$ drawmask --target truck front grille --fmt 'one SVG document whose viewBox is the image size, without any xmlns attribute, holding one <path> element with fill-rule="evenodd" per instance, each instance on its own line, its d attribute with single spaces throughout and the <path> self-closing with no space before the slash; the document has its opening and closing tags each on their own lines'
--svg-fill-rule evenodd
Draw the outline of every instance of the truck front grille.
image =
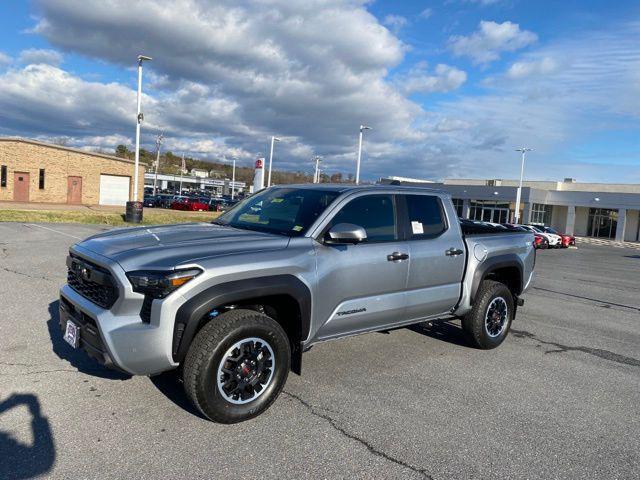
<svg viewBox="0 0 640 480">
<path fill-rule="evenodd" d="M 107 270 L 92 263 L 74 256 L 70 256 L 67 260 L 68 271 L 67 278 L 67 282 L 70 287 L 84 297 L 101 307 L 107 309 L 112 307 L 118 297 L 118 289 L 111 275 Z"/>
</svg>

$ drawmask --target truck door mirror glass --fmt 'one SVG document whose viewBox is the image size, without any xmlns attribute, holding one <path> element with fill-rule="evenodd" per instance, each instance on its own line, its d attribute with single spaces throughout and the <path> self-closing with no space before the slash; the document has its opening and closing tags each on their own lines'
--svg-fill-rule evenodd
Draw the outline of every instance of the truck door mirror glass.
<svg viewBox="0 0 640 480">
<path fill-rule="evenodd" d="M 333 226 L 327 233 L 325 239 L 327 243 L 336 244 L 356 244 L 366 240 L 367 236 L 365 229 L 357 225 L 346 223 L 340 223 Z"/>
</svg>

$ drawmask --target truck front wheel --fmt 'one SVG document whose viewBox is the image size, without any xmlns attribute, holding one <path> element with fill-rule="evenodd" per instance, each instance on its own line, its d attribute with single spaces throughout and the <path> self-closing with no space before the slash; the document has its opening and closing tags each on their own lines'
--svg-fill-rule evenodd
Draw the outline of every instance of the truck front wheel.
<svg viewBox="0 0 640 480">
<path fill-rule="evenodd" d="M 280 325 L 270 317 L 252 310 L 235 309 L 218 316 L 205 325 L 196 336 L 188 351 L 184 364 L 183 379 L 186 393 L 198 410 L 210 420 L 221 423 L 236 423 L 259 415 L 273 403 L 283 388 L 289 372 L 291 355 L 288 337 Z"/>
<path fill-rule="evenodd" d="M 469 343 L 479 349 L 490 349 L 495 348 L 503 342 L 508 333 L 514 313 L 514 301 L 511 292 L 507 286 L 502 283 L 491 280 L 484 280 L 478 290 L 473 308 L 462 320 L 462 326 Z"/>
</svg>

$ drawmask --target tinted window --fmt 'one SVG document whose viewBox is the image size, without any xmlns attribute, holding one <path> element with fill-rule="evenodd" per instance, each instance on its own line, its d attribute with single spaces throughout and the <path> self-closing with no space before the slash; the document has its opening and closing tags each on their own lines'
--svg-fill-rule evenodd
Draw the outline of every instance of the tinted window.
<svg viewBox="0 0 640 480">
<path fill-rule="evenodd" d="M 440 201 L 438 197 L 426 195 L 407 195 L 406 200 L 409 219 L 409 233 L 411 239 L 416 239 L 427 238 L 439 234 L 445 230 L 446 226 Z"/>
<path fill-rule="evenodd" d="M 302 236 L 320 214 L 337 198 L 339 192 L 306 189 L 286 188 L 277 188 L 263 191 L 239 203 L 231 210 L 217 219 L 214 223 L 228 225 L 234 227 L 282 234 L 290 236 Z"/>
<path fill-rule="evenodd" d="M 0 187 L 6 187 L 7 179 L 7 166 L 3 164 L 0 168 Z"/>
<path fill-rule="evenodd" d="M 45 188 L 45 169 L 39 169 L 39 189 L 41 189 L 41 190 Z"/>
<path fill-rule="evenodd" d="M 392 195 L 369 195 L 354 199 L 342 208 L 331 221 L 331 226 L 341 223 L 349 223 L 357 225 L 364 228 L 367 234 L 367 242 L 376 242 L 391 241 L 397 239 L 396 230 L 395 212 Z"/>
</svg>

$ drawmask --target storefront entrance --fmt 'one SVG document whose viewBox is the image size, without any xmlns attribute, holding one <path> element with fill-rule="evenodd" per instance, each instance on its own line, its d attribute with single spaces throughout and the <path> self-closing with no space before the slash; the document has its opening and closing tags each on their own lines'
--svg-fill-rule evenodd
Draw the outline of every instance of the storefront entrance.
<svg viewBox="0 0 640 480">
<path fill-rule="evenodd" d="M 610 209 L 590 208 L 589 212 L 587 234 L 588 236 L 602 238 L 615 238 L 617 226 L 618 212 L 617 210 Z"/>
<path fill-rule="evenodd" d="M 477 220 L 496 223 L 504 223 L 509 222 L 509 203 L 505 202 L 485 201 L 477 201 L 471 200 L 470 205 L 469 218 L 473 220 Z"/>
</svg>

